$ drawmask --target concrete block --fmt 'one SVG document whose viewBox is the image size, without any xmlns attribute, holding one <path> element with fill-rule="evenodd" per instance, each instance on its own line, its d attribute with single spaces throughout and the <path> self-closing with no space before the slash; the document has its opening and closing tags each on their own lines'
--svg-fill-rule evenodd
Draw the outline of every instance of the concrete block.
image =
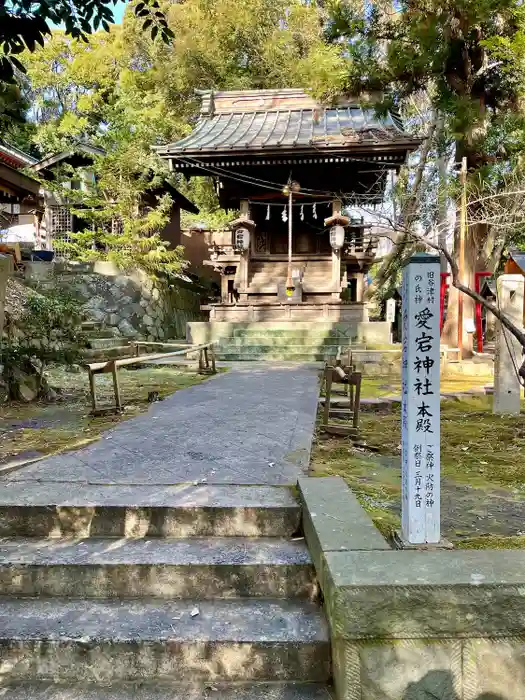
<svg viewBox="0 0 525 700">
<path fill-rule="evenodd" d="M 23 264 L 25 265 L 24 274 L 25 279 L 37 282 L 41 282 L 50 279 L 53 274 L 53 265 L 51 262 L 37 261 L 28 261 Z"/>
<path fill-rule="evenodd" d="M 96 261 L 93 265 L 93 272 L 98 275 L 106 277 L 118 277 L 123 274 L 120 269 L 113 262 L 109 261 Z"/>
<path fill-rule="evenodd" d="M 381 322 L 340 322 L 296 321 L 288 322 L 284 321 L 268 322 L 263 321 L 250 323 L 243 322 L 210 321 L 212 322 L 188 322 L 186 329 L 187 341 L 197 344 L 234 336 L 247 336 L 251 334 L 274 335 L 286 336 L 290 332 L 294 333 L 304 332 L 306 337 L 311 333 L 319 334 L 324 333 L 331 336 L 349 339 L 353 342 L 373 344 L 388 344 L 390 340 L 390 324 Z"/>
<path fill-rule="evenodd" d="M 518 698 L 525 697 L 525 637 L 514 637 L 505 639 L 473 639 L 465 640 L 463 646 L 463 685 L 464 691 L 463 700 L 513 700 Z"/>
<path fill-rule="evenodd" d="M 459 700 L 462 696 L 462 663 L 461 642 L 452 640 L 443 641 L 427 640 L 372 641 L 367 643 L 355 643 L 344 640 L 336 640 L 333 649 L 334 682 L 338 700 Z"/>
<path fill-rule="evenodd" d="M 505 550 L 457 550 L 449 551 L 329 552 L 325 554 L 324 590 L 327 614 L 334 636 L 353 640 L 374 638 L 403 639 L 458 637 L 462 638 L 525 634 L 525 551 L 513 551 L 511 556 Z"/>
<path fill-rule="evenodd" d="M 389 545 L 373 524 L 371 520 L 341 477 L 327 477 L 323 478 L 305 477 L 298 480 L 300 500 L 303 507 L 303 527 L 314 564 L 323 584 L 322 574 L 324 553 L 358 550 L 390 550 Z"/>
</svg>

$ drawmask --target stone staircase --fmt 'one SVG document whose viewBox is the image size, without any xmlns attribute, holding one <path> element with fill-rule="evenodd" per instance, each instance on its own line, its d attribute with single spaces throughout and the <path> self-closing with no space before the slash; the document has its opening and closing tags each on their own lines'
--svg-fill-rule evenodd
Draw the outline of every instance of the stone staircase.
<svg viewBox="0 0 525 700">
<path fill-rule="evenodd" d="M 104 327 L 101 323 L 94 321 L 84 321 L 82 324 L 82 331 L 87 341 L 87 347 L 83 350 L 82 355 L 86 362 L 94 362 L 133 356 L 133 349 L 128 339 L 121 336 L 116 328 Z"/>
<path fill-rule="evenodd" d="M 233 329 L 231 336 L 219 338 L 216 352 L 218 359 L 225 361 L 249 361 L 262 360 L 312 362 L 322 362 L 336 355 L 339 346 L 346 348 L 350 346 L 356 350 L 365 350 L 365 345 L 357 343 L 357 339 L 344 337 L 333 328 L 333 324 L 322 325 L 318 323 L 309 326 L 285 329 L 257 328 L 256 323 L 253 327 Z"/>
<path fill-rule="evenodd" d="M 0 641 L 0 698 L 15 700 L 305 700 L 329 700 L 330 654 L 327 625 L 318 603 L 314 571 L 303 539 L 296 537 L 300 529 L 300 510 L 292 491 L 286 487 L 209 485 L 189 486 L 86 485 L 66 483 L 4 482 L 0 498 Z"/>
</svg>

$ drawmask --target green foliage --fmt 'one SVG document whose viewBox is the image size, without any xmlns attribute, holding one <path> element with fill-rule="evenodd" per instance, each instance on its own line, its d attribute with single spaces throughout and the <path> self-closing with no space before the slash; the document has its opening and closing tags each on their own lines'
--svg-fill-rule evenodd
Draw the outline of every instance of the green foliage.
<svg viewBox="0 0 525 700">
<path fill-rule="evenodd" d="M 21 317 L 16 319 L 16 328 L 10 323 L 0 343 L 0 363 L 2 367 L 1 379 L 8 385 L 11 396 L 17 398 L 17 380 L 20 372 L 35 376 L 37 392 L 42 391 L 44 387 L 43 378 L 45 368 L 50 363 L 71 364 L 79 361 L 81 348 L 85 346 L 85 338 L 81 330 L 82 310 L 80 303 L 66 294 L 55 289 L 31 290 L 25 300 L 24 309 Z M 35 360 L 41 366 L 37 375 Z"/>
<path fill-rule="evenodd" d="M 489 123 L 508 111 L 515 112 L 525 84 L 524 37 L 523 32 L 525 15 L 521 3 L 513 0 L 406 0 L 393 11 L 391 3 L 379 0 L 368 5 L 365 13 L 362 4 L 350 0 L 333 0 L 329 3 L 330 19 L 327 32 L 331 40 L 344 41 L 351 59 L 348 80 L 349 88 L 359 93 L 383 90 L 383 106 L 400 104 L 410 95 L 426 92 L 436 110 L 446 116 L 449 136 L 460 143 L 471 167 L 480 167 L 485 163 L 484 141 Z"/>
<path fill-rule="evenodd" d="M 79 351 L 83 342 L 81 331 L 82 311 L 80 303 L 65 293 L 54 290 L 47 290 L 43 293 L 34 290 L 27 297 L 23 316 L 18 323 L 24 330 L 24 341 L 18 344 L 18 353 L 30 357 L 36 357 L 42 362 L 72 363 L 78 359 Z"/>
<path fill-rule="evenodd" d="M 140 207 L 140 193 L 136 191 L 125 193 L 116 201 L 111 201 L 106 192 L 95 192 L 87 196 L 78 195 L 78 201 L 84 206 L 80 209 L 73 209 L 73 212 L 82 217 L 88 226 L 82 231 L 68 233 L 69 241 L 56 243 L 55 247 L 58 253 L 67 253 L 69 258 L 86 262 L 101 260 L 111 261 L 122 270 L 141 269 L 153 277 L 169 277 L 179 274 L 186 266 L 183 247 L 170 248 L 168 242 L 162 240 L 160 233 L 169 222 L 173 203 L 170 195 L 164 195 L 150 207 Z"/>
<path fill-rule="evenodd" d="M 113 11 L 110 5 L 116 5 L 117 0 L 91 0 L 87 2 L 80 0 L 47 0 L 37 3 L 26 0 L 12 0 L 8 3 L 0 2 L 0 80 L 7 82 L 15 82 L 15 71 L 25 72 L 25 67 L 18 57 L 25 49 L 33 53 L 38 45 L 44 47 L 45 37 L 52 35 L 50 26 L 64 24 L 66 35 L 87 42 L 90 34 L 101 27 L 108 32 L 113 21 Z M 141 29 L 149 32 L 153 41 L 158 36 L 167 43 L 173 38 L 173 34 L 169 28 L 165 16 L 160 10 L 158 0 L 140 0 L 134 7 L 134 13 L 141 23 Z"/>
<path fill-rule="evenodd" d="M 26 122 L 26 115 L 29 108 L 29 103 L 21 88 L 17 85 L 7 83 L 0 80 L 0 138 L 26 151 L 33 151 L 32 138 L 36 130 L 33 124 Z"/>
<path fill-rule="evenodd" d="M 104 211 L 109 201 L 124 202 L 122 219 L 132 220 L 133 208 L 148 185 L 169 175 L 165 165 L 151 149 L 152 145 L 175 141 L 191 131 L 199 104 L 195 89 L 238 89 L 313 86 L 329 98 L 341 91 L 347 72 L 346 61 L 339 47 L 326 44 L 323 35 L 321 10 L 313 4 L 280 0 L 186 0 L 182 3 L 162 2 L 162 9 L 177 41 L 167 44 L 142 31 L 142 20 L 128 11 L 121 26 L 112 26 L 110 32 L 94 32 L 87 44 L 64 31 L 55 31 L 40 49 L 22 53 L 20 58 L 27 70 L 27 86 L 36 122 L 35 141 L 43 153 L 64 150 L 77 140 L 89 141 L 106 149 L 108 156 L 94 167 L 100 184 L 96 199 Z M 183 224 L 188 225 L 198 220 L 220 227 L 236 216 L 221 211 L 210 179 L 201 177 L 188 183 L 180 181 L 173 183 L 202 210 L 197 217 L 183 214 Z"/>
</svg>

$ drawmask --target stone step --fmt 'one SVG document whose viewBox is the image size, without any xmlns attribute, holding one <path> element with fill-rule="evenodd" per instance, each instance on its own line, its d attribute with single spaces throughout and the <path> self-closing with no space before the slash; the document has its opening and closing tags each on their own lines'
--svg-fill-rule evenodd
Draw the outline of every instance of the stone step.
<svg viewBox="0 0 525 700">
<path fill-rule="evenodd" d="M 325 362 L 329 359 L 334 357 L 336 353 L 324 350 L 317 349 L 312 351 L 307 348 L 296 349 L 284 348 L 261 351 L 251 350 L 247 351 L 243 348 L 229 348 L 225 349 L 218 349 L 216 353 L 216 359 L 224 362 L 249 361 L 279 361 L 302 362 Z"/>
<path fill-rule="evenodd" d="M 244 681 L 300 681 L 327 682 L 330 674 L 330 651 L 327 625 L 319 607 L 309 602 L 262 600 L 167 601 L 142 599 L 137 601 L 2 599 L 0 603 L 0 665 L 7 670 L 10 683 L 40 681 L 98 683 L 145 680 L 170 680 L 184 683 Z"/>
<path fill-rule="evenodd" d="M 103 326 L 101 322 L 92 320 L 86 320 L 81 323 L 81 327 L 84 332 L 94 331 L 101 330 Z"/>
<path fill-rule="evenodd" d="M 300 508 L 290 488 L 275 486 L 191 485 L 100 485 L 76 484 L 73 490 L 69 483 L 42 483 L 27 481 L 2 482 L 0 493 L 0 537 L 145 537 L 290 537 L 297 532 L 300 524 Z"/>
<path fill-rule="evenodd" d="M 44 597 L 131 598 L 145 597 L 201 599 L 247 597 L 283 598 L 314 598 L 316 593 L 315 575 L 304 540 L 293 541 L 263 538 L 117 539 L 56 540 L 51 539 L 16 538 L 0 540 L 0 589 L 3 596 Z"/>
<path fill-rule="evenodd" d="M 336 351 L 339 346 L 345 349 L 357 350 L 364 351 L 366 346 L 354 344 L 345 339 L 330 337 L 322 337 L 316 338 L 308 336 L 303 338 L 283 336 L 277 336 L 251 335 L 246 337 L 238 336 L 222 337 L 218 342 L 219 348 L 232 347 L 232 348 L 247 347 L 278 347 L 297 346 L 313 348 L 323 348 L 327 347 Z"/>
<path fill-rule="evenodd" d="M 337 346 L 313 347 L 306 345 L 289 345 L 280 347 L 268 346 L 261 346 L 242 345 L 238 346 L 219 346 L 216 351 L 217 359 L 225 362 L 242 361 L 261 361 L 266 360 L 279 361 L 314 362 L 323 362 L 334 357 L 337 351 Z M 391 363 L 399 365 L 400 357 L 396 352 L 388 352 L 372 350 L 354 350 L 353 355 L 353 361 L 359 371 L 362 365 L 382 363 Z"/>
<path fill-rule="evenodd" d="M 258 354 L 262 355 L 275 353 L 300 354 L 317 354 L 330 353 L 335 354 L 339 345 L 332 345 L 304 344 L 264 345 L 255 344 L 221 345 L 217 349 L 216 353 L 227 352 L 250 354 Z"/>
<path fill-rule="evenodd" d="M 261 327 L 260 323 L 251 328 L 233 328 L 232 333 L 233 337 L 239 337 L 248 338 L 253 336 L 276 337 L 296 338 L 300 339 L 307 338 L 333 338 L 348 342 L 352 342 L 352 337 L 342 335 L 328 327 L 320 329 L 312 328 L 282 329 L 277 328 Z"/>
<path fill-rule="evenodd" d="M 110 686 L 92 685 L 59 685 L 50 683 L 28 684 L 21 684 L 14 686 L 0 686 L 0 699 L 7 700 L 330 700 L 330 695 L 326 685 L 310 683 L 258 683 L 225 685 L 213 682 L 205 685 L 184 685 L 169 683 L 122 683 Z"/>
<path fill-rule="evenodd" d="M 117 328 L 113 327 L 104 327 L 100 328 L 91 329 L 89 328 L 84 330 L 85 334 L 90 339 L 94 338 L 99 339 L 103 339 L 121 337 L 119 332 Z"/>
<path fill-rule="evenodd" d="M 124 345 L 120 344 L 118 346 L 100 349 L 86 349 L 82 351 L 82 357 L 87 362 L 95 362 L 113 359 L 119 359 L 133 356 L 134 352 L 134 348 L 128 344 Z"/>
<path fill-rule="evenodd" d="M 121 337 L 106 337 L 100 338 L 90 337 L 87 339 L 87 343 L 90 348 L 94 350 L 104 350 L 122 347 L 129 347 L 125 340 Z"/>
</svg>

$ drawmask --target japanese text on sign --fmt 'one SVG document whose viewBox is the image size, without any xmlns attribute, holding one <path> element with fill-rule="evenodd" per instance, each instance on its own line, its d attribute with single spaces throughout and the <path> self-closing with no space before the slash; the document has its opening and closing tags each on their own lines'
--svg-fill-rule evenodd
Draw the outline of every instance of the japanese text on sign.
<svg viewBox="0 0 525 700">
<path fill-rule="evenodd" d="M 439 363 L 440 341 L 439 294 L 436 294 L 436 285 L 440 272 L 439 258 L 420 254 L 413 257 L 405 268 L 403 277 L 402 346 L 402 442 L 402 526 L 404 539 L 411 543 L 439 542 L 440 536 L 439 469 L 440 412 L 440 390 Z"/>
</svg>

